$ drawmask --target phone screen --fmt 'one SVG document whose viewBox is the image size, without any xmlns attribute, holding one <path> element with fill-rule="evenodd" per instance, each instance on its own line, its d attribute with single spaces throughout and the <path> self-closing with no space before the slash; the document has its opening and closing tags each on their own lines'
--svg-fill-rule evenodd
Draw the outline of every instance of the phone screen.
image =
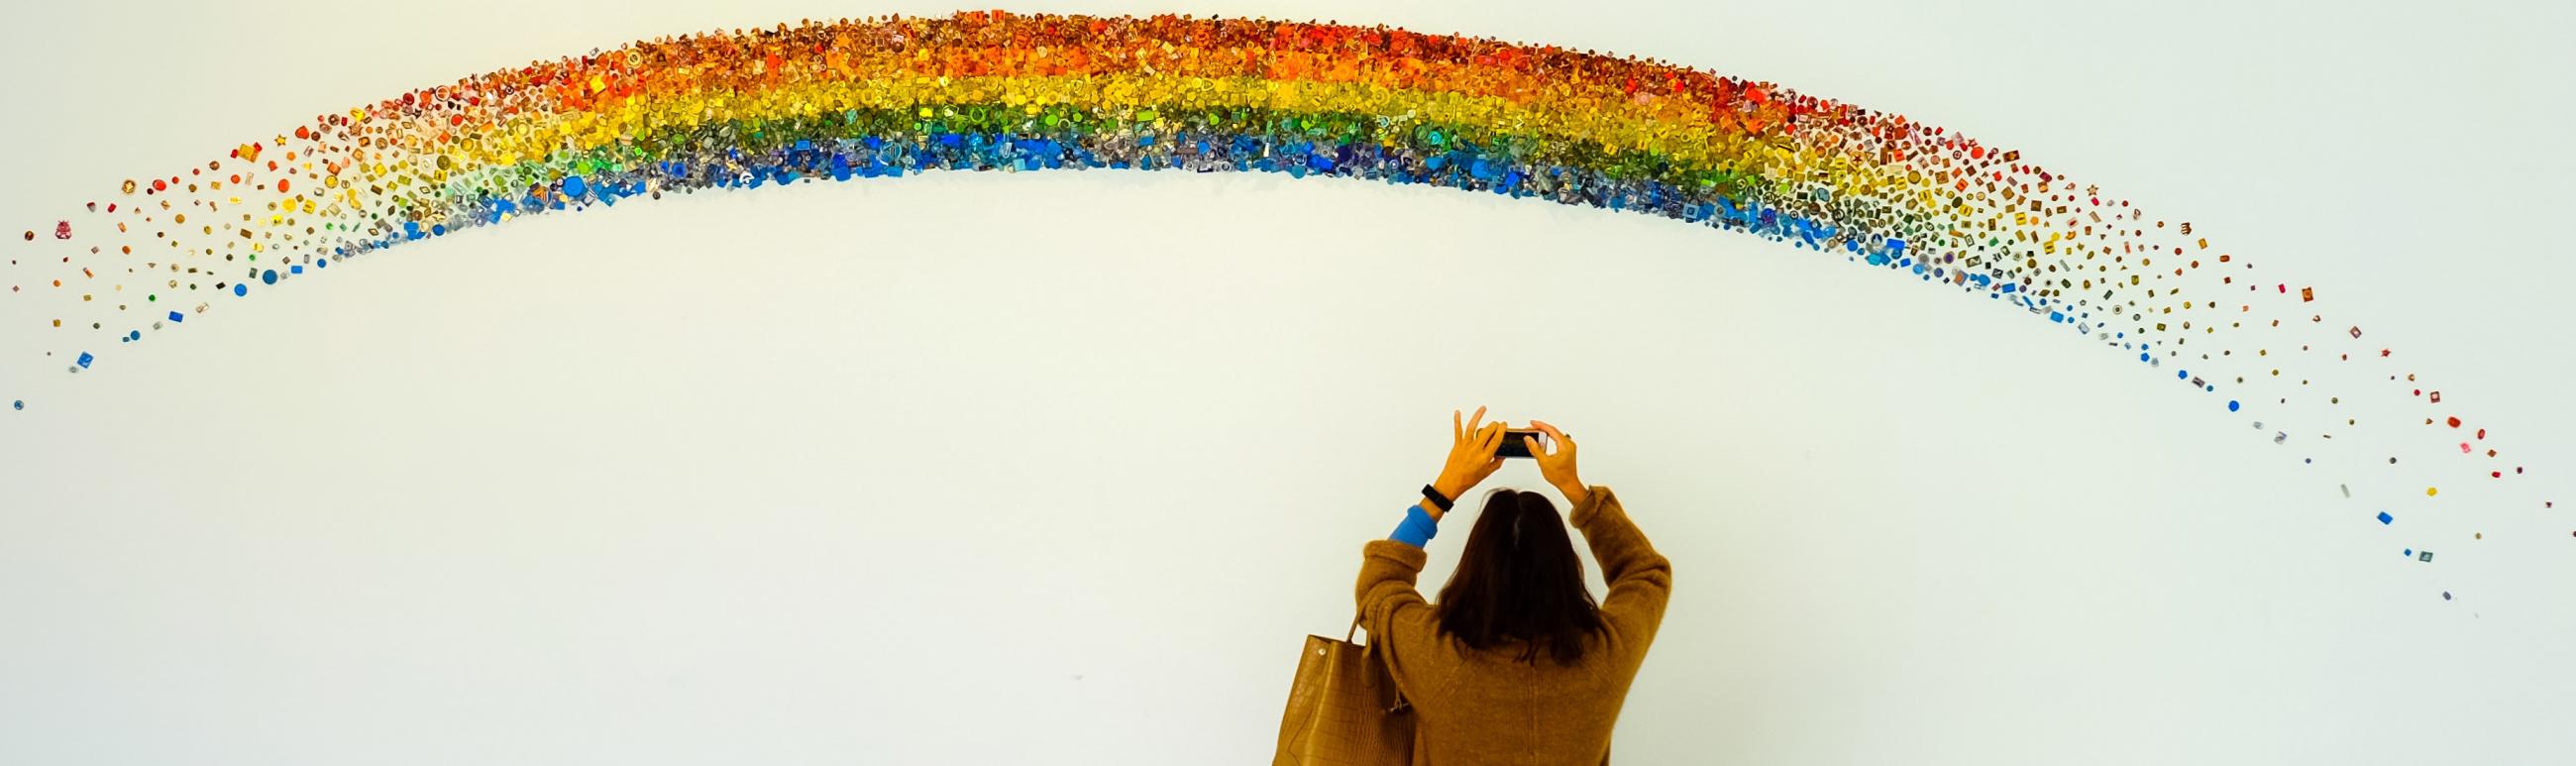
<svg viewBox="0 0 2576 766">
<path fill-rule="evenodd" d="M 1541 451 L 1550 446 L 1545 432 L 1533 429 L 1519 430 L 1507 429 L 1506 436 L 1497 449 L 1496 456 L 1504 458 L 1529 458 L 1533 457 L 1523 440 L 1524 436 L 1533 438 L 1538 444 Z"/>
</svg>

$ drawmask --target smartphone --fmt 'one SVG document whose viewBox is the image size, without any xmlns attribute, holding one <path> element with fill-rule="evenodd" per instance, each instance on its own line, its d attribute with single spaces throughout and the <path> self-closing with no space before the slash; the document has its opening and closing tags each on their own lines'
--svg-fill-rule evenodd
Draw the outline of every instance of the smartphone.
<svg viewBox="0 0 2576 766">
<path fill-rule="evenodd" d="M 1524 436 L 1534 438 L 1543 451 L 1551 445 L 1545 432 L 1534 429 L 1507 429 L 1506 436 L 1498 446 L 1496 456 L 1503 458 L 1529 458 L 1533 457 L 1523 440 Z"/>
</svg>

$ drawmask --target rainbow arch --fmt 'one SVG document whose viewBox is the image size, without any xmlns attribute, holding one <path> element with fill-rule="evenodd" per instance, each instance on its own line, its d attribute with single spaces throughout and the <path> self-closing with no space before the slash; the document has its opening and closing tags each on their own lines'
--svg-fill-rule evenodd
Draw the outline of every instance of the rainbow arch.
<svg viewBox="0 0 2576 766">
<path fill-rule="evenodd" d="M 89 370 L 97 343 L 134 343 L 213 307 L 381 249 L 532 215 L 676 193 L 953 170 L 1008 172 L 1073 169 L 1269 172 L 1425 185 L 1661 216 L 1783 241 L 2006 304 L 2160 368 L 2249 325 L 2308 322 L 2350 358 L 2392 353 L 2363 345 L 2361 329 L 2325 325 L 2312 287 L 2254 276 L 2252 264 L 2198 234 L 2003 149 L 1902 117 L 1666 62 L 1376 26 L 1183 16 L 1122 17 L 966 12 L 947 17 L 843 20 L 668 37 L 471 76 L 315 118 L 179 174 L 125 181 L 81 218 L 24 239 L 70 250 L 58 261 L 30 258 L 11 286 L 59 304 L 55 327 L 91 331 L 68 370 Z M 2175 378 L 2207 393 L 2242 384 L 2194 377 L 2186 367 Z M 101 278 L 145 295 L 92 301 Z M 2484 479 L 2520 474 L 2497 463 Z"/>
</svg>

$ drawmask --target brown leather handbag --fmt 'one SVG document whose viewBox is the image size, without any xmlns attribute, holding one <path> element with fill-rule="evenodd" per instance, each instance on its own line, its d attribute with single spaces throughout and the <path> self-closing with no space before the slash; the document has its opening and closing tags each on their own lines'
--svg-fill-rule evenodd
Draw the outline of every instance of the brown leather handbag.
<svg viewBox="0 0 2576 766">
<path fill-rule="evenodd" d="M 1410 766 L 1416 725 L 1410 707 L 1397 688 L 1377 645 L 1381 643 L 1375 635 L 1365 647 L 1351 642 L 1359 623 L 1356 617 L 1344 640 L 1310 635 L 1306 641 L 1282 721 L 1274 766 Z"/>
</svg>

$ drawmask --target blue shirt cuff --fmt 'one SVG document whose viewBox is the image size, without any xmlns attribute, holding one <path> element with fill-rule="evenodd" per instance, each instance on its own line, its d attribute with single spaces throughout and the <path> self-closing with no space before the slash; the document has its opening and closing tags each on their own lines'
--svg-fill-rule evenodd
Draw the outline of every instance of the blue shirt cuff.
<svg viewBox="0 0 2576 766">
<path fill-rule="evenodd" d="M 1410 506 L 1406 517 L 1389 538 L 1421 549 L 1436 535 L 1437 524 L 1420 505 Z"/>
</svg>

